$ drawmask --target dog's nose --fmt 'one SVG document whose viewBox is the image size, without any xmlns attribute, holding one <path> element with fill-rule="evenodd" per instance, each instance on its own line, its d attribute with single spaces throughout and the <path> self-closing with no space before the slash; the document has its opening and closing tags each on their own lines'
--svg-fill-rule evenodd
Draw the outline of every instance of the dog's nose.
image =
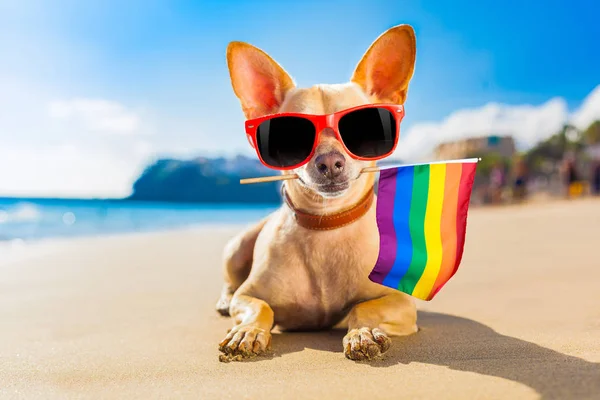
<svg viewBox="0 0 600 400">
<path fill-rule="evenodd" d="M 320 173 L 331 179 L 332 179 L 338 176 L 343 172 L 345 165 L 345 157 L 340 152 L 334 151 L 324 154 L 322 154 L 316 157 L 315 162 L 317 168 Z"/>
</svg>

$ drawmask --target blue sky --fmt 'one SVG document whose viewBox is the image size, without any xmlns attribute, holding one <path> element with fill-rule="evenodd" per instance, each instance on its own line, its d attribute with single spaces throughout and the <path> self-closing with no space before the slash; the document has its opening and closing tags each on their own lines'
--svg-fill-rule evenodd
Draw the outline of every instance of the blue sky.
<svg viewBox="0 0 600 400">
<path fill-rule="evenodd" d="M 292 75 L 299 86 L 347 82 L 357 62 L 373 40 L 392 25 L 410 23 L 417 33 L 417 64 L 406 104 L 407 114 L 402 127 L 406 142 L 399 155 L 405 159 L 426 150 L 433 142 L 487 130 L 516 131 L 515 135 L 525 146 L 541 139 L 570 117 L 584 124 L 600 115 L 600 93 L 594 90 L 600 83 L 600 25 L 595 17 L 600 10 L 592 1 L 401 1 L 139 1 L 0 1 L 0 88 L 0 138 L 5 145 L 0 151 L 0 195 L 125 196 L 133 179 L 152 158 L 165 155 L 188 157 L 199 154 L 252 154 L 243 135 L 243 116 L 237 99 L 233 96 L 225 61 L 225 48 L 230 40 L 243 40 L 264 49 Z"/>
</svg>

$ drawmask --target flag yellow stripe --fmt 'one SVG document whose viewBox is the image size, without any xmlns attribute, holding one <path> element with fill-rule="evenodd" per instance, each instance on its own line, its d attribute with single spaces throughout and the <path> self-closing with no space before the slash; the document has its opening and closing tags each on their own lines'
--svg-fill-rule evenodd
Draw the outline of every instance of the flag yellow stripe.
<svg viewBox="0 0 600 400">
<path fill-rule="evenodd" d="M 429 188 L 424 227 L 425 238 L 427 253 L 427 263 L 423 272 L 412 293 L 413 296 L 422 299 L 427 299 L 432 289 L 440 270 L 443 254 L 440 225 L 442 215 L 444 195 L 446 168 L 446 164 L 430 164 Z"/>
</svg>

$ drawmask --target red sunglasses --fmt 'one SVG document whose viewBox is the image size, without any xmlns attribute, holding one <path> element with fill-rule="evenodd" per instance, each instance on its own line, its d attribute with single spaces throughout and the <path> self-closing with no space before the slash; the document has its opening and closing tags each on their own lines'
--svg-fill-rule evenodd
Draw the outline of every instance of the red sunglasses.
<svg viewBox="0 0 600 400">
<path fill-rule="evenodd" d="M 264 116 L 246 121 L 245 126 L 247 137 L 251 145 L 255 149 L 262 164 L 272 169 L 287 170 L 298 168 L 307 163 L 313 156 L 317 146 L 321 132 L 326 128 L 331 128 L 350 156 L 355 159 L 366 161 L 379 160 L 392 154 L 398 143 L 401 122 L 404 116 L 404 106 L 395 104 L 367 104 L 325 115 L 317 115 L 297 113 L 281 113 Z"/>
</svg>

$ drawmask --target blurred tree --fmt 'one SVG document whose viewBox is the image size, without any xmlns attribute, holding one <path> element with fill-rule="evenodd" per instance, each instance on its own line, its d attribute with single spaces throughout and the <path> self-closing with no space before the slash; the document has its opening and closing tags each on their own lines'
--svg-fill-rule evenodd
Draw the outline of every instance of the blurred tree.
<svg viewBox="0 0 600 400">
<path fill-rule="evenodd" d="M 600 143 L 600 120 L 598 120 L 594 122 L 583 132 L 583 139 L 587 145 L 597 144 Z"/>
<path fill-rule="evenodd" d="M 527 166 L 533 175 L 547 175 L 548 172 L 552 172 L 553 168 L 548 169 L 548 165 L 554 165 L 560 163 L 563 159 L 566 152 L 569 148 L 569 142 L 567 135 L 569 128 L 566 124 L 560 131 L 549 138 L 540 142 L 525 153 L 524 158 Z"/>
</svg>

